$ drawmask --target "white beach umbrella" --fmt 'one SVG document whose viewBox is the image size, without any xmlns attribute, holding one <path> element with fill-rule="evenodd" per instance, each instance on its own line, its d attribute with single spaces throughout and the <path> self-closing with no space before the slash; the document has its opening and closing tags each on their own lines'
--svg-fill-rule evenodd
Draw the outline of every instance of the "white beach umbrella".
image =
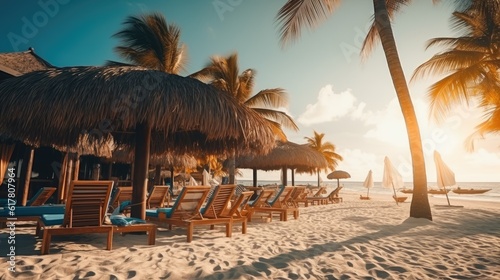
<svg viewBox="0 0 500 280">
<path fill-rule="evenodd" d="M 369 190 L 374 187 L 374 183 L 373 179 L 372 170 L 369 170 L 369 171 L 365 180 L 363 183 L 363 186 L 367 188 L 367 197 L 369 197 Z"/>
<path fill-rule="evenodd" d="M 436 151 L 434 151 L 434 159 L 436 167 L 437 180 L 437 184 L 439 188 L 443 188 L 445 191 L 446 196 L 449 207 L 451 205 L 449 199 L 448 194 L 447 196 L 446 186 L 452 186 L 456 185 L 455 176 L 454 172 L 446 165 L 442 159 L 440 154 Z"/>
<path fill-rule="evenodd" d="M 196 180 L 191 176 L 190 175 L 189 184 L 191 186 L 197 186 L 198 184 Z"/>
<path fill-rule="evenodd" d="M 207 186 L 209 185 L 210 175 L 211 174 L 207 173 L 209 172 L 204 169 L 202 173 L 203 176 L 202 185 Z"/>
<path fill-rule="evenodd" d="M 382 186 L 388 188 L 392 187 L 394 192 L 394 196 L 396 201 L 396 204 L 398 204 L 398 201 L 396 192 L 396 188 L 400 188 L 403 187 L 403 180 L 401 175 L 397 170 L 392 164 L 388 157 L 386 156 L 384 160 L 384 171 L 383 175 Z"/>
</svg>

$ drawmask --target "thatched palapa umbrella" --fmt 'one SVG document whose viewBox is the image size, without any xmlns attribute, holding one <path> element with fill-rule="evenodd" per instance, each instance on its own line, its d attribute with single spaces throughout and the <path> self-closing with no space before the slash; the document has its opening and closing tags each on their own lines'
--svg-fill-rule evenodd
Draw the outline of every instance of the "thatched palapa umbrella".
<svg viewBox="0 0 500 280">
<path fill-rule="evenodd" d="M 291 142 L 276 141 L 276 146 L 268 153 L 264 155 L 241 156 L 236 158 L 236 168 L 250 168 L 254 169 L 254 186 L 256 186 L 256 169 L 267 170 L 277 170 L 282 169 L 283 173 L 283 185 L 287 185 L 287 179 L 286 172 L 287 168 L 295 169 L 297 168 L 301 169 L 320 168 L 326 167 L 327 163 L 322 154 L 312 148 L 306 144 L 298 144 Z"/>
<path fill-rule="evenodd" d="M 232 152 L 237 148 L 239 153 L 251 151 L 258 153 L 265 152 L 274 145 L 274 135 L 263 119 L 250 109 L 240 105 L 231 97 L 197 80 L 139 67 L 120 67 L 71 67 L 32 72 L 19 77 L 7 79 L 0 86 L 0 132 L 14 139 L 29 141 L 39 145 L 75 145 L 82 134 L 90 134 L 89 140 L 112 137 L 117 144 L 128 144 L 135 147 L 132 213 L 134 217 L 144 218 L 145 210 L 146 184 L 151 144 L 159 151 L 175 150 L 179 151 L 196 150 L 207 150 L 212 153 Z"/>
</svg>

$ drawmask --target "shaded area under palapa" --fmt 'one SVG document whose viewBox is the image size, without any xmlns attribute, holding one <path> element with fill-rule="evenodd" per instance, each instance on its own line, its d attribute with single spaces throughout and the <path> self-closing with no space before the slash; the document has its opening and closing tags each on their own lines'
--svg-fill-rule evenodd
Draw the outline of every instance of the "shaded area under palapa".
<svg viewBox="0 0 500 280">
<path fill-rule="evenodd" d="M 323 156 L 323 155 L 306 144 L 299 144 L 287 141 L 286 143 L 278 140 L 275 147 L 270 152 L 265 155 L 256 155 L 238 156 L 236 159 L 236 168 L 248 168 L 253 169 L 253 187 L 257 186 L 257 169 L 268 171 L 271 170 L 282 170 L 282 183 L 285 187 L 287 184 L 287 174 L 286 170 L 289 168 L 292 169 L 292 185 L 294 185 L 294 174 L 293 170 L 298 168 L 300 169 L 323 168 L 327 166 L 327 162 Z"/>
<path fill-rule="evenodd" d="M 236 100 L 212 87 L 194 79 L 142 68 L 121 66 L 123 67 L 67 67 L 33 72 L 17 77 L 7 79 L 0 84 L 0 111 L 2 115 L 0 122 L 0 133 L 14 140 L 18 140 L 34 146 L 48 146 L 73 147 L 84 144 L 81 140 L 83 136 L 88 135 L 86 142 L 99 141 L 112 138 L 117 145 L 129 145 L 135 149 L 134 158 L 133 205 L 132 216 L 144 219 L 149 158 L 151 147 L 155 148 L 157 153 L 171 151 L 178 153 L 204 151 L 215 154 L 236 152 L 243 154 L 251 152 L 259 154 L 264 153 L 274 146 L 274 136 L 264 119 L 248 108 L 240 105 Z"/>
</svg>

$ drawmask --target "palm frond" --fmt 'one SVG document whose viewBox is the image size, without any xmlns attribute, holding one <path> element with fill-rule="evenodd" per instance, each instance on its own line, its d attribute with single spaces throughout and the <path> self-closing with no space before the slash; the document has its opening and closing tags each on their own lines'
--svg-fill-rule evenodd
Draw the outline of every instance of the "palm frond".
<svg viewBox="0 0 500 280">
<path fill-rule="evenodd" d="M 462 104 L 464 103 L 468 105 L 471 97 L 468 90 L 468 86 L 472 83 L 481 79 L 484 75 L 483 69 L 479 66 L 473 66 L 461 71 L 457 71 L 447 76 L 429 87 L 428 96 L 431 103 L 430 105 L 431 109 L 430 113 L 438 123 L 440 122 L 445 118 L 447 114 L 454 105 Z"/>
<path fill-rule="evenodd" d="M 287 137 L 282 128 L 282 125 L 278 122 L 268 119 L 266 119 L 266 121 L 269 126 L 272 130 L 274 134 L 275 134 L 277 139 L 284 142 L 288 141 L 287 138 Z"/>
<path fill-rule="evenodd" d="M 169 73 L 177 74 L 182 71 L 187 59 L 185 48 L 180 42 L 180 29 L 175 25 L 167 23 L 163 15 L 156 13 L 147 15 L 143 15 L 139 17 L 130 16 L 123 23 L 124 29 L 118 32 L 112 36 L 121 39 L 122 45 L 115 48 L 115 51 L 121 56 L 136 65 L 140 65 L 151 69 L 163 71 Z"/>
<path fill-rule="evenodd" d="M 240 74 L 238 78 L 239 84 L 239 88 L 237 93 L 236 94 L 236 98 L 239 100 L 246 100 L 245 103 L 248 101 L 252 92 L 254 87 L 256 71 L 253 69 L 247 69 Z"/>
<path fill-rule="evenodd" d="M 249 107 L 251 108 L 260 115 L 269 120 L 275 121 L 281 124 L 281 126 L 291 129 L 295 131 L 298 131 L 299 129 L 297 125 L 294 121 L 293 118 L 284 112 L 267 108 L 261 108 Z"/>
<path fill-rule="evenodd" d="M 341 0 L 288 0 L 286 4 L 280 9 L 277 15 L 276 20 L 280 26 L 279 31 L 280 41 L 283 46 L 299 37 L 302 27 L 306 26 L 311 29 L 326 19 L 337 7 L 340 4 Z"/>
<path fill-rule="evenodd" d="M 275 88 L 273 89 L 267 89 L 259 91 L 259 92 L 246 100 L 245 104 L 250 107 L 258 107 L 262 106 L 265 107 L 286 107 L 288 104 L 288 95 L 284 89 L 280 88 Z"/>
<path fill-rule="evenodd" d="M 485 55 L 483 53 L 472 51 L 450 51 L 448 52 L 442 53 L 434 55 L 433 57 L 416 68 L 412 76 L 410 81 L 413 82 L 418 79 L 421 79 L 428 76 L 433 75 L 438 75 L 447 74 L 451 72 L 464 71 L 471 67 L 477 67 L 482 68 L 482 59 Z"/>
</svg>

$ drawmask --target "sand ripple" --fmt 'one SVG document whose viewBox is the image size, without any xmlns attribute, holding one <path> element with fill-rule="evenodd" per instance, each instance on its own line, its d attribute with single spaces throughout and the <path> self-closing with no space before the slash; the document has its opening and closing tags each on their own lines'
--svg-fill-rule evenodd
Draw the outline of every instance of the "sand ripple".
<svg viewBox="0 0 500 280">
<path fill-rule="evenodd" d="M 0 279 L 55 279 L 500 279 L 500 218 L 498 210 L 466 207 L 457 209 L 433 209 L 434 221 L 409 218 L 409 202 L 398 206 L 390 201 L 360 201 L 353 195 L 351 200 L 347 194 L 341 204 L 302 208 L 299 220 L 263 222 L 258 220 L 249 223 L 248 234 L 242 236 L 240 227 L 234 227 L 232 238 L 226 238 L 222 227 L 211 230 L 207 228 L 196 228 L 193 243 L 185 243 L 185 229 L 160 230 L 157 235 L 157 245 L 147 246 L 145 236 L 135 235 L 115 236 L 113 251 L 104 251 L 105 236 L 94 235 L 54 238 L 54 243 L 49 256 L 39 256 L 40 240 L 33 237 L 33 228 L 19 228 L 18 241 L 24 244 L 17 253 L 16 274 L 7 272 L 8 264 L 5 258 L 0 260 Z M 1 255 L 6 255 L 2 244 Z"/>
</svg>

